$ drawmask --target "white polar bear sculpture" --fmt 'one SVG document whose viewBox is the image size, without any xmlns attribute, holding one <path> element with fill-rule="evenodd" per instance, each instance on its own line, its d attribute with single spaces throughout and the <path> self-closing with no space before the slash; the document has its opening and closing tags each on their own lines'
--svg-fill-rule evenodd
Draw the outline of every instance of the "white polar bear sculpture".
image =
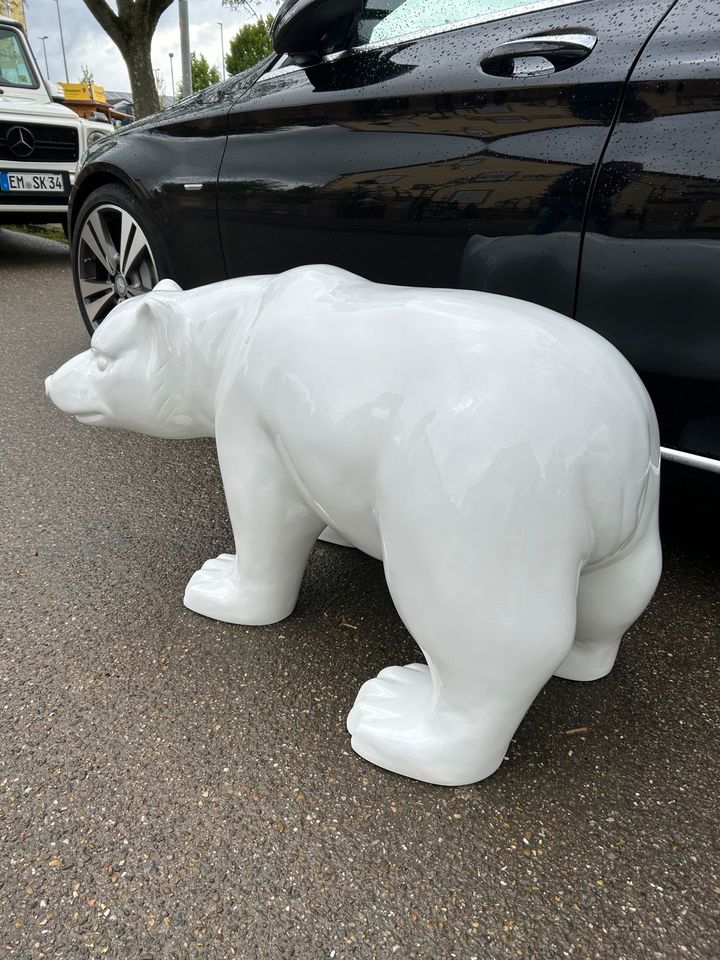
<svg viewBox="0 0 720 960">
<path fill-rule="evenodd" d="M 584 326 L 540 306 L 479 292 L 382 286 L 329 266 L 299 267 L 279 275 L 235 279 L 186 292 L 164 280 L 148 296 L 119 304 L 94 334 L 90 349 L 71 360 L 46 381 L 52 402 L 84 423 L 121 427 L 167 438 L 215 437 L 237 552 L 208 560 L 187 584 L 184 605 L 203 615 L 234 624 L 269 624 L 292 613 L 312 545 L 326 525 L 350 544 L 383 561 L 391 597 L 427 662 L 386 668 L 362 687 L 347 720 L 354 750 L 372 763 L 420 780 L 448 785 L 473 783 L 495 772 L 521 719 L 550 676 L 591 681 L 611 671 L 622 635 L 648 605 L 658 582 L 662 560 L 658 533 L 659 445 L 656 418 L 646 391 L 628 362 L 607 342 Z"/>
</svg>

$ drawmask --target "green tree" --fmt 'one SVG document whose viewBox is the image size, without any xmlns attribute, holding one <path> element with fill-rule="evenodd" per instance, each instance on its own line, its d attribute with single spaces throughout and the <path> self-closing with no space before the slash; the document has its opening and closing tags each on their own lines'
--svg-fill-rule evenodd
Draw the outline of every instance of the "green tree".
<svg viewBox="0 0 720 960">
<path fill-rule="evenodd" d="M 81 65 L 82 72 L 80 82 L 86 84 L 90 85 L 94 83 L 94 77 L 93 72 L 88 65 Z"/>
<path fill-rule="evenodd" d="M 85 4 L 106 33 L 118 48 L 127 66 L 133 97 L 135 117 L 139 118 L 158 111 L 160 106 L 151 59 L 151 41 L 160 16 L 171 4 L 173 0 L 116 0 L 117 12 L 104 0 L 84 0 Z"/>
<path fill-rule="evenodd" d="M 218 69 L 214 65 L 210 65 L 203 54 L 198 55 L 192 50 L 191 57 L 191 75 L 193 92 L 199 91 L 220 81 L 220 75 Z M 180 99 L 183 95 L 182 81 L 177 84 L 177 94 Z"/>
<path fill-rule="evenodd" d="M 229 46 L 229 51 L 225 59 L 228 74 L 237 74 L 249 68 L 272 53 L 269 32 L 274 18 L 270 14 L 263 18 L 259 18 L 257 21 L 244 25 L 232 39 Z"/>
</svg>

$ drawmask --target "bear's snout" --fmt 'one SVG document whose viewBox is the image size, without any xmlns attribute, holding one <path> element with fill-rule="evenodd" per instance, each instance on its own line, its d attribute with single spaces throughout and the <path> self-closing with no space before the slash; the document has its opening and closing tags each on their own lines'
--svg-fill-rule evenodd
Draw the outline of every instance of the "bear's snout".
<svg viewBox="0 0 720 960">
<path fill-rule="evenodd" d="M 104 412 L 105 407 L 100 398 L 89 374 L 91 355 L 90 351 L 85 351 L 70 360 L 45 380 L 45 391 L 50 400 L 63 412 L 76 416 L 96 415 Z"/>
</svg>

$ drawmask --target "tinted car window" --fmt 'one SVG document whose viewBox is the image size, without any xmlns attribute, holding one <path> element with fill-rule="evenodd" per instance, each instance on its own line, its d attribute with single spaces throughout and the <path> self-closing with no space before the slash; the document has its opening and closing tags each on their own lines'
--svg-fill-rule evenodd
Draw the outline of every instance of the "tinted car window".
<svg viewBox="0 0 720 960">
<path fill-rule="evenodd" d="M 507 12 L 518 13 L 527 8 L 563 5 L 572 0 L 557 0 L 557 4 L 535 0 L 366 0 L 361 18 L 358 25 L 355 45 L 388 41 L 414 33 L 432 31 L 470 20 L 502 14 Z"/>
</svg>

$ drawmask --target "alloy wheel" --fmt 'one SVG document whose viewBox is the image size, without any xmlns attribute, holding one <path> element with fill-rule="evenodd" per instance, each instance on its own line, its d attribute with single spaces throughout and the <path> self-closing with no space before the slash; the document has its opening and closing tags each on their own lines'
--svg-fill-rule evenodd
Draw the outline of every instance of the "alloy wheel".
<svg viewBox="0 0 720 960">
<path fill-rule="evenodd" d="M 113 308 L 121 301 L 147 293 L 158 283 L 158 274 L 153 254 L 146 236 L 139 224 L 129 212 L 118 205 L 107 203 L 95 207 L 83 223 L 77 246 L 77 271 L 79 290 L 85 312 L 92 327 L 96 328 Z"/>
</svg>

